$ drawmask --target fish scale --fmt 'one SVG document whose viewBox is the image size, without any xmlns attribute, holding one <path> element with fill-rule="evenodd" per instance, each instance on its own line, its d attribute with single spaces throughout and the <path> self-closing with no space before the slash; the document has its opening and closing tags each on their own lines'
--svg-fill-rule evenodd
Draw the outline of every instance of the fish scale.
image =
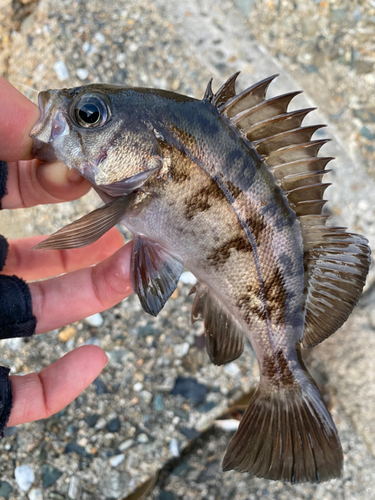
<svg viewBox="0 0 375 500">
<path fill-rule="evenodd" d="M 344 228 L 328 228 L 323 214 L 326 166 L 331 158 L 316 156 L 326 140 L 313 141 L 312 136 L 322 125 L 303 127 L 303 119 L 313 108 L 288 112 L 289 103 L 299 92 L 266 99 L 267 88 L 275 77 L 269 77 L 236 95 L 235 88 L 237 72 L 214 94 L 210 80 L 202 101 L 163 90 L 119 87 L 97 84 L 71 89 L 42 92 L 39 99 L 41 118 L 32 130 L 35 156 L 41 159 L 57 159 L 76 169 L 89 180 L 105 202 L 104 206 L 63 228 L 39 245 L 40 249 L 74 248 L 92 243 L 120 220 L 134 235 L 131 263 L 131 281 L 145 311 L 156 316 L 175 289 L 184 265 L 197 276 L 198 281 L 193 290 L 192 321 L 203 320 L 208 354 L 214 364 L 221 365 L 242 355 L 245 336 L 251 341 L 260 367 L 260 380 L 223 460 L 223 470 L 235 469 L 270 479 L 297 482 L 317 482 L 340 476 L 343 458 L 337 430 L 314 382 L 304 365 L 300 346 L 310 347 L 330 336 L 347 318 L 360 296 L 368 270 L 370 250 L 364 237 L 346 232 Z M 96 123 L 85 107 L 96 110 Z"/>
</svg>

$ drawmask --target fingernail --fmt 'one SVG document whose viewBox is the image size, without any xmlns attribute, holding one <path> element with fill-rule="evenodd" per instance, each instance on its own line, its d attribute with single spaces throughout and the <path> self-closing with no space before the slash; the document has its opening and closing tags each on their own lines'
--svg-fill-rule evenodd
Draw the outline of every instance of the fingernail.
<svg viewBox="0 0 375 500">
<path fill-rule="evenodd" d="M 82 180 L 82 176 L 80 174 L 76 169 L 72 168 L 68 170 L 67 177 L 68 181 L 72 182 L 76 182 L 80 180 Z"/>
</svg>

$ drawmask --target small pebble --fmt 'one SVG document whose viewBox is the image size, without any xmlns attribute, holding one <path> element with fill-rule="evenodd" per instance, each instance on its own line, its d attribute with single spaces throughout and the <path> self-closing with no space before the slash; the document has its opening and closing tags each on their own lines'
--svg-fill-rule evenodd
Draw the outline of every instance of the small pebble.
<svg viewBox="0 0 375 500">
<path fill-rule="evenodd" d="M 81 456 L 82 456 L 87 458 L 91 456 L 89 452 L 84 447 L 80 445 L 76 442 L 70 442 L 72 443 L 68 443 L 65 448 L 65 453 L 69 453 L 74 452 Z"/>
<path fill-rule="evenodd" d="M 98 337 L 94 336 L 93 336 L 84 342 L 84 345 L 94 345 L 98 346 L 100 345 L 100 341 Z"/>
<path fill-rule="evenodd" d="M 18 485 L 22 491 L 28 491 L 33 483 L 35 479 L 34 471 L 33 470 L 30 466 L 26 465 L 22 465 L 15 468 L 15 478 Z"/>
<path fill-rule="evenodd" d="M 125 456 L 124 454 L 120 454 L 114 456 L 109 459 L 110 464 L 112 467 L 116 467 L 121 463 L 122 463 L 125 458 Z"/>
<path fill-rule="evenodd" d="M 101 395 L 99 394 L 104 394 L 109 392 L 107 387 L 104 382 L 99 378 L 101 377 L 97 377 L 94 381 L 94 383 L 96 387 L 96 394 Z"/>
<path fill-rule="evenodd" d="M 235 362 L 230 362 L 224 366 L 224 371 L 230 375 L 232 376 L 236 376 L 237 375 L 241 372 L 239 367 L 238 366 Z"/>
<path fill-rule="evenodd" d="M 211 401 L 202 404 L 197 407 L 197 411 L 201 413 L 205 413 L 211 411 L 215 406 L 216 408 L 216 403 Z"/>
<path fill-rule="evenodd" d="M 4 436 L 7 437 L 13 436 L 13 435 L 17 433 L 18 429 L 16 426 L 12 426 L 10 427 L 6 427 L 4 430 Z"/>
<path fill-rule="evenodd" d="M 103 417 L 99 419 L 95 425 L 95 429 L 99 430 L 103 429 L 106 425 L 106 421 Z"/>
<path fill-rule="evenodd" d="M 179 449 L 179 445 L 177 439 L 173 438 L 172 438 L 170 443 L 169 446 L 170 451 L 174 457 L 179 457 L 180 454 Z"/>
<path fill-rule="evenodd" d="M 107 430 L 112 433 L 114 432 L 118 432 L 121 426 L 121 422 L 119 418 L 118 417 L 114 417 L 116 418 L 111 419 L 106 425 Z"/>
<path fill-rule="evenodd" d="M 76 333 L 77 331 L 75 327 L 73 326 L 68 326 L 60 331 L 58 335 L 59 340 L 64 343 L 71 339 Z"/>
<path fill-rule="evenodd" d="M 187 271 L 185 272 L 183 272 L 180 277 L 180 281 L 185 284 L 195 285 L 197 283 L 197 279 L 195 277 L 191 272 Z"/>
<path fill-rule="evenodd" d="M 186 471 L 189 470 L 189 464 L 186 462 L 188 461 L 184 461 L 178 465 L 171 471 L 171 475 L 175 476 L 179 476 Z"/>
<path fill-rule="evenodd" d="M 240 421 L 235 419 L 227 419 L 225 420 L 218 420 L 214 421 L 214 425 L 219 428 L 226 431 L 233 431 L 237 430 L 239 425 Z"/>
<path fill-rule="evenodd" d="M 84 68 L 78 68 L 76 72 L 77 76 L 80 80 L 84 80 L 88 78 L 89 74 L 88 70 Z"/>
<path fill-rule="evenodd" d="M 61 477 L 62 473 L 61 471 L 54 467 L 52 467 L 46 464 L 43 464 L 42 466 L 43 488 L 47 488 L 53 484 Z"/>
<path fill-rule="evenodd" d="M 189 351 L 189 348 L 190 346 L 188 342 L 183 342 L 185 343 L 175 345 L 173 349 L 174 353 L 174 354 L 177 358 L 181 358 L 185 356 Z"/>
<path fill-rule="evenodd" d="M 28 496 L 29 500 L 43 500 L 43 493 L 41 489 L 37 488 L 32 488 L 28 494 Z"/>
<path fill-rule="evenodd" d="M 100 415 L 96 414 L 91 414 L 93 415 L 88 415 L 85 419 L 89 427 L 94 427 L 97 423 L 100 417 Z"/>
<path fill-rule="evenodd" d="M 138 442 L 142 444 L 144 444 L 148 442 L 149 440 L 148 436 L 144 433 L 142 433 L 137 436 L 137 438 Z"/>
<path fill-rule="evenodd" d="M 159 494 L 158 500 L 175 500 L 176 497 L 175 496 L 171 491 L 167 491 L 161 490 Z"/>
<path fill-rule="evenodd" d="M 65 496 L 56 491 L 53 491 L 49 493 L 49 499 L 56 500 L 65 500 Z"/>
<path fill-rule="evenodd" d="M 177 407 L 175 408 L 174 409 L 174 414 L 183 419 L 187 421 L 189 421 L 189 412 L 184 410 L 184 409 Z"/>
<path fill-rule="evenodd" d="M 176 380 L 175 385 L 170 394 L 176 395 L 180 395 L 186 398 L 190 399 L 196 403 L 203 403 L 207 393 L 207 387 L 196 380 L 190 377 L 178 377 Z"/>
<path fill-rule="evenodd" d="M 65 63 L 62 61 L 57 61 L 53 66 L 58 78 L 60 81 L 64 81 L 68 79 L 69 77 L 69 73 Z"/>
<path fill-rule="evenodd" d="M 179 429 L 179 433 L 180 432 L 189 439 L 195 439 L 200 436 L 200 432 L 193 428 L 180 427 Z"/>
<path fill-rule="evenodd" d="M 165 407 L 164 404 L 163 400 L 163 396 L 161 394 L 157 394 L 154 399 L 153 404 L 155 410 L 159 412 L 163 411 Z"/>
<path fill-rule="evenodd" d="M 174 378 L 175 377 L 169 376 L 165 378 L 161 385 L 157 387 L 158 389 L 159 390 L 163 392 L 169 392 L 172 390 L 176 383 L 176 379 Z"/>
<path fill-rule="evenodd" d="M 137 392 L 138 392 L 142 391 L 143 387 L 143 384 L 141 382 L 137 382 L 137 383 L 133 385 L 133 390 Z"/>
<path fill-rule="evenodd" d="M 103 34 L 99 32 L 98 31 L 95 35 L 95 39 L 100 43 L 101 43 L 101 44 L 105 42 L 105 38 Z"/>
<path fill-rule="evenodd" d="M 0 498 L 2 497 L 6 499 L 8 499 L 10 494 L 12 491 L 12 486 L 6 481 L 1 481 L 0 479 Z"/>
<path fill-rule="evenodd" d="M 128 449 L 134 444 L 134 440 L 132 439 L 128 439 L 119 445 L 119 449 L 120 451 L 124 451 Z"/>
<path fill-rule="evenodd" d="M 21 349 L 23 342 L 23 338 L 13 338 L 11 339 L 4 339 L 3 342 L 3 346 L 6 345 L 7 345 L 14 351 L 18 351 Z"/>
<path fill-rule="evenodd" d="M 148 404 L 151 402 L 152 398 L 152 393 L 146 390 L 142 390 L 140 393 L 140 395 L 147 405 Z"/>
<path fill-rule="evenodd" d="M 103 324 L 104 320 L 101 314 L 100 313 L 96 313 L 96 314 L 90 316 L 84 319 L 90 326 L 96 327 L 100 327 Z"/>
<path fill-rule="evenodd" d="M 358 208 L 363 211 L 369 210 L 370 207 L 369 206 L 368 202 L 365 200 L 359 200 L 358 204 Z"/>
<path fill-rule="evenodd" d="M 373 73 L 369 73 L 364 76 L 364 80 L 370 85 L 375 85 L 375 74 Z"/>
<path fill-rule="evenodd" d="M 68 495 L 69 499 L 75 500 L 79 498 L 79 478 L 76 476 L 72 476 L 70 480 L 68 492 Z"/>
<path fill-rule="evenodd" d="M 87 42 L 84 42 L 82 46 L 82 50 L 87 54 L 89 53 L 91 48 L 91 44 L 90 43 L 86 41 Z"/>
<path fill-rule="evenodd" d="M 126 54 L 124 53 L 118 53 L 116 57 L 116 61 L 119 62 L 125 62 L 126 58 Z"/>
</svg>

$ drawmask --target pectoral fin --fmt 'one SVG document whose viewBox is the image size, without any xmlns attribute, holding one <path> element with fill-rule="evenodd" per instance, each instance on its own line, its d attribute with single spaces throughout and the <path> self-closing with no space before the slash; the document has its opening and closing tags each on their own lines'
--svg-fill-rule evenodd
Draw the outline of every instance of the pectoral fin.
<svg viewBox="0 0 375 500">
<path fill-rule="evenodd" d="M 140 236 L 135 236 L 133 244 L 131 263 L 131 280 L 133 291 L 138 295 L 143 309 L 151 315 L 156 316 L 164 306 L 170 296 L 176 288 L 183 269 L 183 262 L 180 257 L 172 253 L 159 244 Z"/>
<path fill-rule="evenodd" d="M 122 220 L 125 214 L 132 206 L 136 195 L 134 194 L 119 197 L 68 225 L 59 230 L 48 238 L 34 247 L 34 249 L 54 250 L 78 248 L 94 243 L 110 229 Z"/>
</svg>

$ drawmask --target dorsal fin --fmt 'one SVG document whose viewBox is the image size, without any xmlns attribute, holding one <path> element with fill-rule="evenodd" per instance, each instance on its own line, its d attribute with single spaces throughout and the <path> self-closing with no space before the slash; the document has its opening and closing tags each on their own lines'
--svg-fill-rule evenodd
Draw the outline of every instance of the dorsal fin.
<svg viewBox="0 0 375 500">
<path fill-rule="evenodd" d="M 236 72 L 219 90 L 216 94 L 212 94 L 211 81 L 205 95 L 221 114 L 229 118 L 229 125 L 239 130 L 243 137 L 249 141 L 249 147 L 255 148 L 284 192 L 291 207 L 295 212 L 300 223 L 304 249 L 306 319 L 302 342 L 305 347 L 313 346 L 326 338 L 344 323 L 361 294 L 369 266 L 370 251 L 367 240 L 361 236 L 348 233 L 342 228 L 329 228 L 325 226 L 327 217 L 321 214 L 325 202 L 322 195 L 329 184 L 323 182 L 327 163 L 333 158 L 317 156 L 320 149 L 328 140 L 311 140 L 314 133 L 325 125 L 302 126 L 303 119 L 315 108 L 303 109 L 289 112 L 288 107 L 292 99 L 301 92 L 298 91 L 267 99 L 266 94 L 269 85 L 277 75 L 267 78 L 236 95 L 235 90 Z"/>
</svg>

